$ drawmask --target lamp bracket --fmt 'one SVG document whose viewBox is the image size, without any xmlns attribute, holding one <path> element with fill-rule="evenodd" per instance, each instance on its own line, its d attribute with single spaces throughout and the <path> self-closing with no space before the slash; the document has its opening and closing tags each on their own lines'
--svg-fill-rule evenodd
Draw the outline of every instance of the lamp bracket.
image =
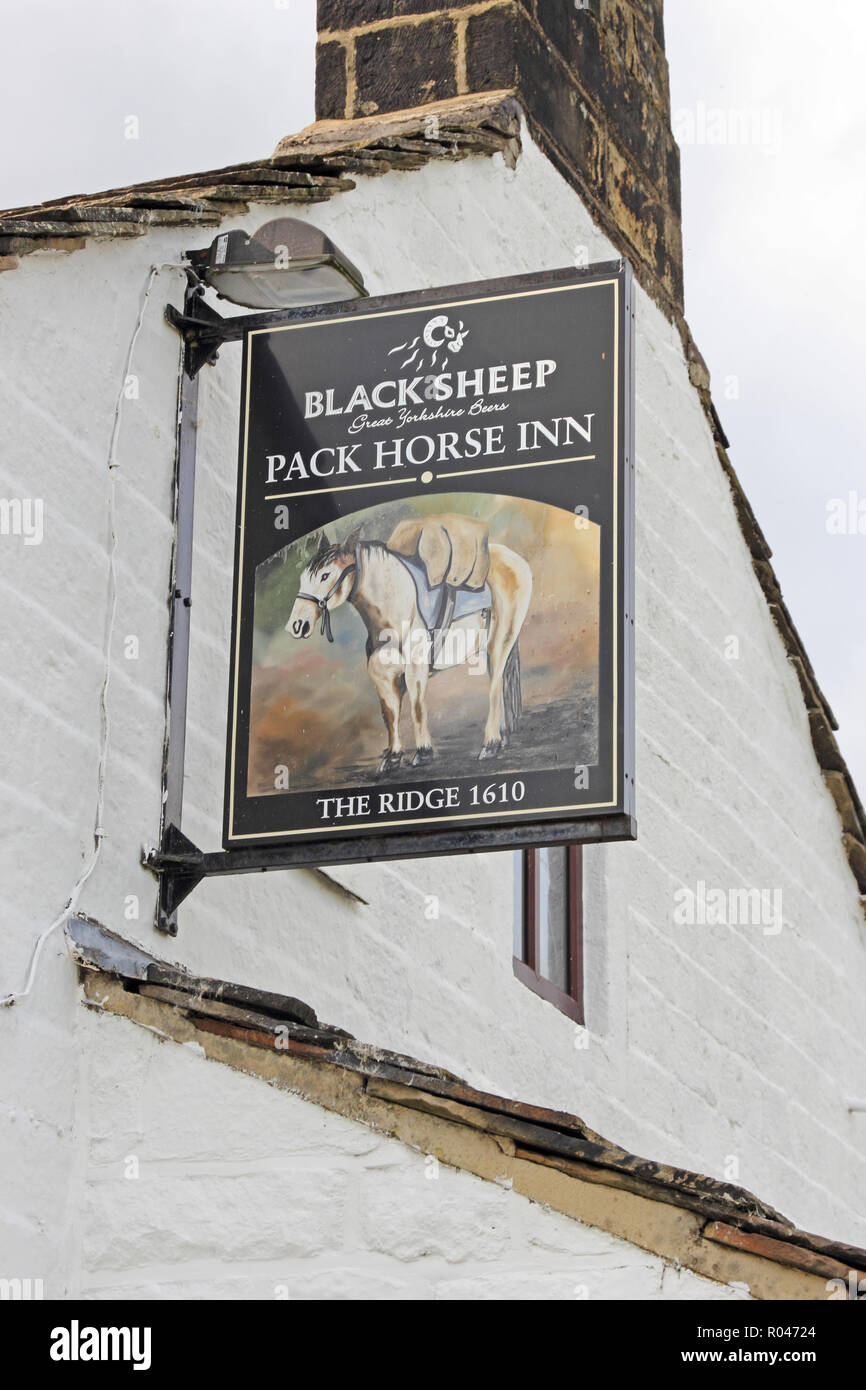
<svg viewBox="0 0 866 1390">
<path fill-rule="evenodd" d="M 166 305 L 165 316 L 167 322 L 179 332 L 184 341 L 185 349 L 184 369 L 190 378 L 195 378 L 203 365 L 216 363 L 219 348 L 226 337 L 224 326 L 227 322 L 224 317 L 211 307 L 203 298 L 204 288 L 196 286 L 187 290 L 183 312 L 171 304 Z"/>
<path fill-rule="evenodd" d="M 222 316 L 202 298 L 205 288 L 197 279 L 192 270 L 188 270 L 190 285 L 186 292 L 183 312 L 169 304 L 165 306 L 165 320 L 179 332 L 186 346 L 184 368 L 191 380 L 195 377 L 203 365 L 215 363 L 220 345 L 227 342 L 240 341 L 248 331 L 314 320 L 334 311 L 332 304 L 317 305 L 262 311 L 244 315 Z M 342 314 L 350 313 L 354 304 L 363 304 L 363 298 L 339 306 Z"/>
</svg>

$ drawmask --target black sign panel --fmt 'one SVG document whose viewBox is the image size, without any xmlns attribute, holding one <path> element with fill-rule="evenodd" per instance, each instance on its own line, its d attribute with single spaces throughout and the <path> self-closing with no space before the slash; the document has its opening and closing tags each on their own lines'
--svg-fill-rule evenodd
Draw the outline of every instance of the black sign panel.
<svg viewBox="0 0 866 1390">
<path fill-rule="evenodd" d="M 632 293 L 630 267 L 613 264 L 357 302 L 245 334 L 224 839 L 225 847 L 322 843 L 358 841 L 358 857 L 376 856 L 378 840 L 417 836 L 419 855 L 443 829 L 464 836 L 472 848 L 584 838 L 627 838 L 633 835 Z"/>
</svg>

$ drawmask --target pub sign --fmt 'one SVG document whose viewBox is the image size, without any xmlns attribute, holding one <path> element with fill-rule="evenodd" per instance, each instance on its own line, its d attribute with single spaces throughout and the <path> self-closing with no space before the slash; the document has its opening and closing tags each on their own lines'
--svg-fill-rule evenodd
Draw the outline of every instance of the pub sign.
<svg viewBox="0 0 866 1390">
<path fill-rule="evenodd" d="M 426 838 L 447 828 L 477 847 L 539 843 L 564 838 L 633 837 L 633 539 L 632 290 L 629 264 L 618 263 L 354 302 L 244 333 L 224 833 L 225 848 L 340 842 L 344 859 L 354 839 L 369 859 L 371 840 L 412 835 L 423 855 Z"/>
</svg>

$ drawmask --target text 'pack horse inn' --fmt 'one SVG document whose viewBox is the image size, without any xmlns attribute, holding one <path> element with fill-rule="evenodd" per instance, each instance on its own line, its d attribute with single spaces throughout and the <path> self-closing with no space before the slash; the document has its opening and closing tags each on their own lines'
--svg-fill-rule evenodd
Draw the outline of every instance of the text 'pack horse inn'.
<svg viewBox="0 0 866 1390">
<path fill-rule="evenodd" d="M 707 370 L 683 316 L 678 150 L 672 136 L 661 0 L 613 0 L 585 6 L 319 0 L 315 123 L 255 161 L 0 214 L 0 291 L 7 328 L 4 564 L 7 740 L 3 806 L 4 1008 L 4 1175 L 0 1276 L 3 1297 L 100 1298 L 342 1298 L 849 1299 L 866 1287 L 863 1147 L 866 816 L 834 737 L 836 724 L 779 591 L 766 542 L 732 469 Z"/>
</svg>

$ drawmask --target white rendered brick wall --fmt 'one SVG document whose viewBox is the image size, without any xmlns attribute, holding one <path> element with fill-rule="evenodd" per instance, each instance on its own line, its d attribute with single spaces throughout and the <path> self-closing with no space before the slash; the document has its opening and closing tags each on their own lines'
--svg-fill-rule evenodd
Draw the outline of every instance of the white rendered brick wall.
<svg viewBox="0 0 866 1390">
<path fill-rule="evenodd" d="M 197 1046 L 166 1043 L 129 1021 L 82 1012 L 77 1030 L 86 1065 L 84 1185 L 78 1232 L 77 1282 L 64 1293 L 93 1298 L 434 1299 L 727 1299 L 748 1297 L 748 1291 L 701 1278 L 623 1241 L 532 1203 L 503 1186 L 451 1168 L 399 1142 L 205 1058 Z"/>
<path fill-rule="evenodd" d="M 587 1036 L 512 978 L 512 871 L 507 855 L 429 860 L 340 871 L 370 904 L 352 903 L 312 873 L 258 875 L 203 883 L 182 908 L 180 937 L 172 942 L 152 930 L 155 884 L 138 860 L 158 831 L 178 339 L 162 319 L 165 300 L 181 303 L 181 272 L 163 268 L 152 287 L 130 369 L 138 379 L 138 399 L 123 400 L 116 481 L 118 606 L 112 649 L 109 746 L 102 851 L 77 905 L 150 949 L 202 972 L 303 996 L 327 1019 L 368 1040 L 438 1062 L 486 1088 L 579 1113 L 592 1126 L 635 1152 L 742 1182 L 807 1228 L 866 1242 L 863 1115 L 848 1115 L 845 1098 L 862 1092 L 866 941 L 856 888 L 841 847 L 839 821 L 814 759 L 799 689 L 755 579 L 676 332 L 642 291 L 637 296 L 637 770 L 639 842 L 586 851 Z M 107 460 L 117 394 L 149 270 L 212 234 L 160 228 L 137 240 L 94 242 L 75 254 L 37 253 L 0 278 L 6 365 L 0 389 L 6 430 L 0 468 L 0 496 L 45 498 L 45 539 L 39 547 L 0 537 L 0 586 L 4 607 L 0 708 L 4 727 L 0 859 L 4 896 L 0 993 L 21 986 L 35 937 L 61 911 L 92 848 L 108 591 Z M 483 157 L 365 180 L 309 214 L 363 267 L 373 294 L 518 273 L 614 255 L 575 195 L 526 137 L 516 172 Z M 91 1136 L 87 1086 L 104 1019 L 80 1034 L 77 978 L 58 934 L 48 942 L 32 997 L 0 1015 L 0 1123 L 14 1179 L 0 1191 L 0 1250 L 14 1275 L 57 1269 L 73 1285 L 81 1268 L 80 1205 Z M 205 849 L 219 846 L 240 348 L 229 344 L 201 378 L 185 831 Z M 785 928 L 676 926 L 674 891 L 703 879 L 709 886 L 781 889 Z M 265 1126 L 263 1088 L 250 1085 L 249 1128 Z M 253 228 L 281 210 L 267 207 L 223 225 Z M 125 636 L 139 637 L 139 660 L 124 659 Z M 739 660 L 724 659 L 727 636 L 740 638 Z M 424 916 L 428 894 L 440 898 L 439 920 Z"/>
</svg>

